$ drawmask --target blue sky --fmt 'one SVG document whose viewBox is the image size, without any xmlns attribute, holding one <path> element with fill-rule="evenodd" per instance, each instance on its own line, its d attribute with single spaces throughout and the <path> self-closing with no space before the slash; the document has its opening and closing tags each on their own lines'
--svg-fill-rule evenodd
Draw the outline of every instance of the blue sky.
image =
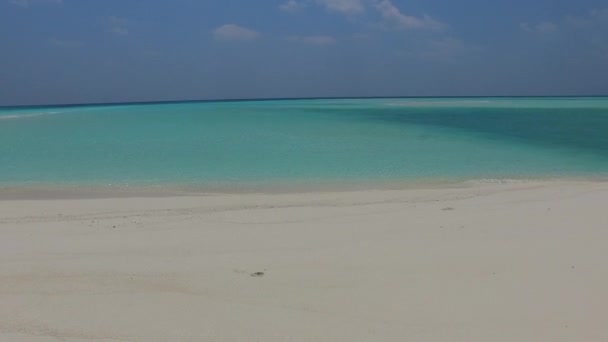
<svg viewBox="0 0 608 342">
<path fill-rule="evenodd" d="M 608 94 L 608 2 L 592 0 L 458 0 L 140 0 L 0 0 L 0 105 L 240 98 L 353 96 L 576 95 Z"/>
</svg>

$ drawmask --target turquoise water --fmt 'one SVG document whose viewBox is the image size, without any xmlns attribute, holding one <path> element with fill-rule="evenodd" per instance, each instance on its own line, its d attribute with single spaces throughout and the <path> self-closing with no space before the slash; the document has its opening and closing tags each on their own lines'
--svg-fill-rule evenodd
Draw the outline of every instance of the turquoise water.
<svg viewBox="0 0 608 342">
<path fill-rule="evenodd" d="M 94 106 L 0 108 L 0 185 L 41 183 L 48 184 L 192 184 L 203 185 L 286 182 L 332 182 L 417 181 L 554 177 L 603 177 L 608 175 L 608 98 L 420 98 L 396 99 L 294 100 L 235 102 L 197 102 Z"/>
</svg>

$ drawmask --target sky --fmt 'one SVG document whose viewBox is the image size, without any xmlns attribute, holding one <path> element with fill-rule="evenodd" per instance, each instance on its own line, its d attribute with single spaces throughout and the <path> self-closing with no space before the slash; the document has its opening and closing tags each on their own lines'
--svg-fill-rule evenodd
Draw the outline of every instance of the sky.
<svg viewBox="0 0 608 342">
<path fill-rule="evenodd" d="M 257 98 L 408 96 L 608 95 L 608 1 L 594 0 L 226 0 L 0 0 L 0 106 L 17 105 Z"/>
</svg>

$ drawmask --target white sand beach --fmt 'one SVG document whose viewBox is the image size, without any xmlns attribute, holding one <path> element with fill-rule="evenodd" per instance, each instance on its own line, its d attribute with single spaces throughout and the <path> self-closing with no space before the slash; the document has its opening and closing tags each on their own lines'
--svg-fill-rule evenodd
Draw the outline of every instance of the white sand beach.
<svg viewBox="0 0 608 342">
<path fill-rule="evenodd" d="M 0 341 L 482 341 L 608 341 L 608 183 L 567 181 L 496 184 L 479 184 L 454 188 L 267 194 L 221 194 L 194 196 L 95 198 L 17 198 L 12 193 L 0 200 Z"/>
</svg>

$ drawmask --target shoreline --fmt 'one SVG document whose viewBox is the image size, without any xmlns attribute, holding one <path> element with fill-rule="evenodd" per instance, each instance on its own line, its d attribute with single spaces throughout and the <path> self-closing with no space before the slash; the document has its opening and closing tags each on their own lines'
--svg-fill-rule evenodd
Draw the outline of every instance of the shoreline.
<svg viewBox="0 0 608 342">
<path fill-rule="evenodd" d="M 232 183 L 227 182 L 204 185 L 200 183 L 184 184 L 142 184 L 132 185 L 72 183 L 52 183 L 0 184 L 0 201 L 21 200 L 86 199 L 99 199 L 149 197 L 178 197 L 249 194 L 294 194 L 344 192 L 443 189 L 454 189 L 484 186 L 518 184 L 536 185 L 584 183 L 608 183 L 608 176 L 582 177 L 560 177 L 549 176 L 530 178 L 493 178 L 437 180 L 364 181 L 341 181 L 313 182 L 292 181 Z"/>
</svg>

